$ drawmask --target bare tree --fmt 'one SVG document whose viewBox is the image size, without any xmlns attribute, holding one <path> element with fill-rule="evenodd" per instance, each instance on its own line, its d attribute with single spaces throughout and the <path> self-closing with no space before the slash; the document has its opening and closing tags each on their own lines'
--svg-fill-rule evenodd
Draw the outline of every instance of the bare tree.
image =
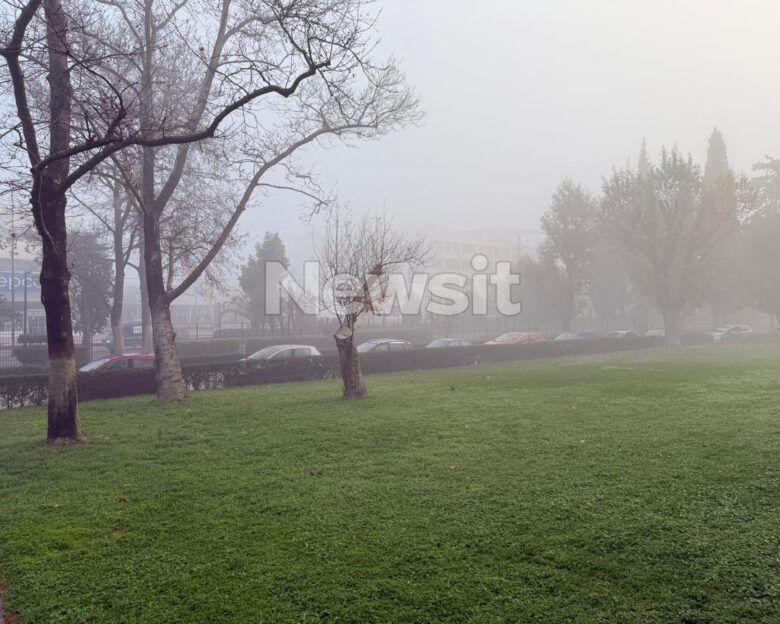
<svg viewBox="0 0 780 624">
<path fill-rule="evenodd" d="M 170 118 L 182 119 L 183 126 L 193 132 L 208 113 L 224 99 L 223 92 L 260 93 L 252 102 L 242 102 L 242 120 L 223 135 L 221 164 L 232 183 L 224 186 L 223 200 L 212 206 L 213 237 L 200 245 L 198 259 L 192 254 L 186 270 L 177 275 L 171 256 L 165 273 L 163 225 L 183 193 L 189 193 L 187 179 L 206 155 L 185 143 L 170 151 L 148 145 L 141 148 L 139 176 L 137 194 L 143 217 L 143 242 L 146 284 L 151 310 L 158 378 L 158 399 L 175 401 L 186 396 L 170 316 L 170 304 L 199 279 L 233 235 L 235 226 L 259 188 L 299 191 L 317 207 L 324 201 L 312 176 L 293 160 L 296 153 L 312 143 L 324 144 L 328 137 L 342 140 L 375 138 L 420 118 L 417 99 L 393 60 L 378 65 L 373 59 L 373 18 L 360 0 L 301 0 L 293 3 L 270 0 L 242 5 L 223 1 L 220 12 L 214 15 L 211 46 L 200 46 L 198 71 L 193 71 L 181 61 L 193 49 L 188 37 L 199 35 L 186 17 L 186 7 L 147 0 L 142 7 L 122 13 L 128 29 L 132 30 L 144 55 L 130 86 L 138 89 L 140 124 L 151 128 Z"/>
<path fill-rule="evenodd" d="M 78 440 L 77 386 L 70 309 L 65 216 L 68 190 L 110 157 L 135 145 L 141 149 L 140 205 L 143 215 L 145 277 L 154 324 L 160 398 L 180 398 L 185 393 L 173 342 L 169 304 L 198 277 L 197 270 L 170 293 L 166 293 L 160 245 L 160 215 L 176 190 L 193 143 L 211 138 L 223 127 L 240 136 L 263 114 L 275 113 L 269 97 L 291 98 L 308 79 L 316 78 L 320 88 L 307 91 L 318 98 L 297 101 L 296 109 L 320 120 L 320 134 L 288 135 L 285 148 L 261 163 L 250 187 L 254 190 L 265 173 L 299 147 L 327 133 L 337 134 L 358 127 L 374 137 L 414 115 L 414 99 L 393 63 L 378 65 L 371 63 L 373 21 L 360 0 L 275 0 L 236 2 L 227 0 L 211 5 L 166 2 L 118 0 L 63 5 L 60 0 L 6 0 L 0 27 L 0 54 L 5 61 L 4 94 L 12 93 L 11 115 L 4 115 L 0 138 L 8 144 L 30 196 L 31 210 L 42 245 L 41 295 L 46 310 L 50 367 L 48 441 Z M 176 50 L 175 67 L 189 76 L 201 75 L 195 89 L 156 82 L 156 54 Z M 171 170 L 157 189 L 155 151 L 167 145 L 178 145 Z M 386 103 L 391 98 L 406 113 L 388 117 Z M 217 242 L 226 240 L 236 219 L 230 219 Z M 198 268 L 202 272 L 218 251 L 219 243 Z M 237 218 L 252 196 L 248 188 L 248 197 L 233 211 Z M 293 121 L 278 109 L 278 118 Z M 334 127 L 332 120 L 347 120 Z"/>
<path fill-rule="evenodd" d="M 334 336 L 339 355 L 340 368 L 343 382 L 343 396 L 347 399 L 362 398 L 366 393 L 355 340 L 356 324 L 362 315 L 381 313 L 391 272 L 426 263 L 429 254 L 424 237 L 408 237 L 396 230 L 391 219 L 380 213 L 373 213 L 357 218 L 344 209 L 337 208 L 330 213 L 324 238 L 317 253 L 322 273 L 324 305 L 337 317 L 339 327 Z"/>
<path fill-rule="evenodd" d="M 113 278 L 110 289 L 110 324 L 112 335 L 112 347 L 114 352 L 121 353 L 125 351 L 125 342 L 122 327 L 122 314 L 124 303 L 124 292 L 127 268 L 133 266 L 132 259 L 137 255 L 139 227 L 138 211 L 132 196 L 128 191 L 116 163 L 112 161 L 96 170 L 90 178 L 98 182 L 87 187 L 88 195 L 84 197 L 77 193 L 72 193 L 72 205 L 82 208 L 90 219 L 95 221 L 95 226 L 110 235 L 113 267 Z M 69 216 L 73 216 L 72 208 Z"/>
</svg>

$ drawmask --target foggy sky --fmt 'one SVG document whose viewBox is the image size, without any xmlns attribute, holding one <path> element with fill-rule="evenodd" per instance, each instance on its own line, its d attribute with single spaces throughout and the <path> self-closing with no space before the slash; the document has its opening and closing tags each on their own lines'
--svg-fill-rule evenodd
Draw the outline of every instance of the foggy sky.
<svg viewBox="0 0 780 624">
<path fill-rule="evenodd" d="M 767 154 L 780 157 L 780 40 L 776 35 L 780 17 L 780 3 L 767 0 L 383 0 L 379 29 L 383 38 L 382 49 L 400 58 L 428 113 L 422 125 L 353 149 L 311 152 L 326 185 L 338 187 L 340 197 L 355 209 L 383 207 L 412 224 L 446 222 L 448 229 L 485 225 L 508 225 L 534 230 L 559 180 L 568 175 L 595 192 L 611 167 L 636 158 L 641 140 L 646 136 L 651 156 L 673 142 L 703 163 L 709 134 L 715 125 L 724 133 L 732 166 L 743 171 Z M 257 204 L 242 222 L 243 231 L 259 238 L 265 230 L 277 230 L 290 245 L 300 234 L 299 199 L 279 195 Z"/>
</svg>

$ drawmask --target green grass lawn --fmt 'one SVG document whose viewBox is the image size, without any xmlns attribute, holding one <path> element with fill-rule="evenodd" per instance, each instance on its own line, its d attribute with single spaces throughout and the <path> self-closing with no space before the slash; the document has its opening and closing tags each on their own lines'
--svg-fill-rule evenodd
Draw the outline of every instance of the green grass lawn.
<svg viewBox="0 0 780 624">
<path fill-rule="evenodd" d="M 780 347 L 701 348 L 673 354 L 654 351 L 368 377 L 370 396 L 362 402 L 342 402 L 337 382 L 292 384 L 199 393 L 180 406 L 160 406 L 150 397 L 84 404 L 80 416 L 88 441 L 75 447 L 46 448 L 43 410 L 0 411 L 0 580 L 7 585 L 6 608 L 19 612 L 19 623 L 428 622 L 600 622 L 671 623 L 780 622 Z"/>
</svg>

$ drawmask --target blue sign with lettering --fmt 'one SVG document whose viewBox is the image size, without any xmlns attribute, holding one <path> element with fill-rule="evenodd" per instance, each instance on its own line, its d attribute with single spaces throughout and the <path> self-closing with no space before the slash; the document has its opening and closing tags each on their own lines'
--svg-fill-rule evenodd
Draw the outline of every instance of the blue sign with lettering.
<svg viewBox="0 0 780 624">
<path fill-rule="evenodd" d="M 24 296 L 26 281 L 26 286 L 28 299 L 32 299 L 40 296 L 41 287 L 40 289 L 39 277 L 37 273 L 21 272 L 0 271 L 0 295 L 7 299 L 13 290 L 16 299 Z"/>
</svg>

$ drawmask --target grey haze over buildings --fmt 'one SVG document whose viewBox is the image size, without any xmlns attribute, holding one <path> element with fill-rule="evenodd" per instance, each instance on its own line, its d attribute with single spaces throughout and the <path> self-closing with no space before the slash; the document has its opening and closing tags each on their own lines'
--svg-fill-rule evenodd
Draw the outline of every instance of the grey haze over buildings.
<svg viewBox="0 0 780 624">
<path fill-rule="evenodd" d="M 710 131 L 716 125 L 725 136 L 733 168 L 746 171 L 766 154 L 780 156 L 780 119 L 776 104 L 780 99 L 780 39 L 776 35 L 780 17 L 780 4 L 771 0 L 556 0 L 383 0 L 379 26 L 384 50 L 402 59 L 405 68 L 422 97 L 427 115 L 422 125 L 358 147 L 308 151 L 326 186 L 337 188 L 340 199 L 356 210 L 384 207 L 413 227 L 455 229 L 507 226 L 534 231 L 556 185 L 567 175 L 596 192 L 611 167 L 636 158 L 641 140 L 646 137 L 651 157 L 663 146 L 675 143 L 703 163 Z M 257 203 L 242 221 L 243 230 L 256 240 L 267 230 L 278 231 L 298 258 L 305 239 L 301 234 L 299 198 L 277 194 Z"/>
</svg>

